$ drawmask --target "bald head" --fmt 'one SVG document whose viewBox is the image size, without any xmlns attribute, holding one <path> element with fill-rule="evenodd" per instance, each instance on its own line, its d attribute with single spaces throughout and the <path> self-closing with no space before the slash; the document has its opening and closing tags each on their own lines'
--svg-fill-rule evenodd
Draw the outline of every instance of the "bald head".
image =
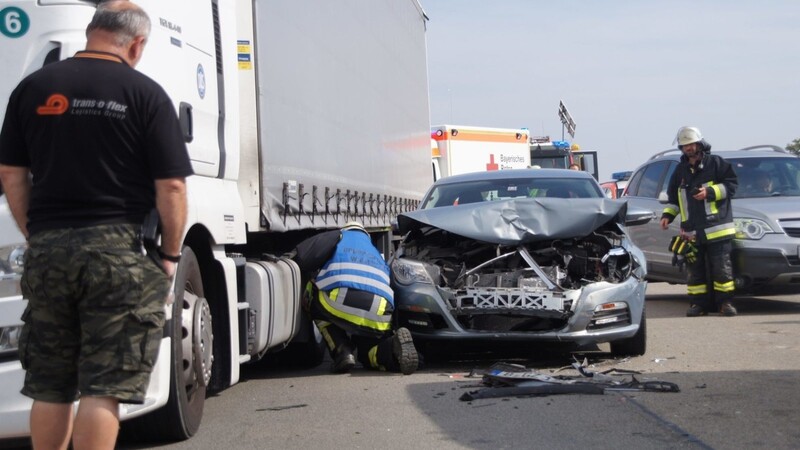
<svg viewBox="0 0 800 450">
<path fill-rule="evenodd" d="M 132 66 L 136 64 L 141 56 L 141 52 L 149 34 L 151 25 L 148 15 L 138 6 L 132 2 L 125 0 L 113 0 L 100 3 L 90 23 L 86 28 L 87 44 L 87 50 L 93 50 L 104 51 L 117 54 Z"/>
</svg>

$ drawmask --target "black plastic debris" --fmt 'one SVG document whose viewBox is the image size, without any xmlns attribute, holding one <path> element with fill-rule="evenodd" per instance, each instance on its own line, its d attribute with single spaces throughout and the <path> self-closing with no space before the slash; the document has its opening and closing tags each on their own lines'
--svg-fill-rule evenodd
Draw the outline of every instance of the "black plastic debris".
<svg viewBox="0 0 800 450">
<path fill-rule="evenodd" d="M 482 383 L 487 387 L 465 393 L 460 397 L 460 401 L 469 401 L 478 399 L 514 396 L 538 396 L 568 394 L 585 394 L 600 395 L 611 392 L 633 391 L 652 392 L 680 392 L 677 384 L 664 381 L 639 381 L 633 371 L 612 369 L 601 372 L 595 372 L 588 370 L 585 364 L 576 363 L 572 366 L 579 372 L 578 376 L 557 375 L 552 376 L 515 364 L 499 362 L 484 370 L 474 369 L 470 376 L 482 375 Z"/>
</svg>

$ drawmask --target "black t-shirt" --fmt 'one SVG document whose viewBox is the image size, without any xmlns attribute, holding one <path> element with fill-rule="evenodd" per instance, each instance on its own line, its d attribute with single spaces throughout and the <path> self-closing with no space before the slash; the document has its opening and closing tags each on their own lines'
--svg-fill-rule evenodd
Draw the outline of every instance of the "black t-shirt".
<svg viewBox="0 0 800 450">
<path fill-rule="evenodd" d="M 190 176 L 193 172 L 174 107 L 164 90 L 153 80 L 131 68 L 114 55 L 96 52 L 80 52 L 74 57 L 45 67 L 25 78 L 11 94 L 0 137 L 0 164 L 29 167 L 33 177 L 28 216 L 28 229 L 31 234 L 48 229 L 118 223 L 141 223 L 146 213 L 155 207 L 155 180 Z"/>
</svg>

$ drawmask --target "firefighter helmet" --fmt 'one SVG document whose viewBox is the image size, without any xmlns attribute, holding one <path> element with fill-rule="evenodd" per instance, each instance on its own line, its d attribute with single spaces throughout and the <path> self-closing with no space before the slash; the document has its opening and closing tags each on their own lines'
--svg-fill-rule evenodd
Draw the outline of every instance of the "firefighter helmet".
<svg viewBox="0 0 800 450">
<path fill-rule="evenodd" d="M 679 147 L 685 145 L 702 141 L 703 139 L 702 135 L 699 129 L 695 127 L 685 126 L 679 129 L 675 139 L 674 143 L 677 143 Z"/>
<path fill-rule="evenodd" d="M 361 231 L 367 234 L 369 234 L 368 233 L 364 227 L 360 222 L 356 221 L 352 221 L 348 222 L 343 226 L 341 230 L 344 231 Z"/>
</svg>

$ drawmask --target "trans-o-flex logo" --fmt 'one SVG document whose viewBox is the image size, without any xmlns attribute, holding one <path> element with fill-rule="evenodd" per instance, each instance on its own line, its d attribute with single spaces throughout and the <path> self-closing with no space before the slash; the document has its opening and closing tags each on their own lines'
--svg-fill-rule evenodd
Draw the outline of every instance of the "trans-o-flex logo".
<svg viewBox="0 0 800 450">
<path fill-rule="evenodd" d="M 125 119 L 127 115 L 127 111 L 128 105 L 122 104 L 113 100 L 85 99 L 68 99 L 66 96 L 56 93 L 49 96 L 44 105 L 37 107 L 37 115 L 61 115 L 68 112 L 72 115 L 87 116 L 101 116 L 116 119 Z"/>
</svg>

